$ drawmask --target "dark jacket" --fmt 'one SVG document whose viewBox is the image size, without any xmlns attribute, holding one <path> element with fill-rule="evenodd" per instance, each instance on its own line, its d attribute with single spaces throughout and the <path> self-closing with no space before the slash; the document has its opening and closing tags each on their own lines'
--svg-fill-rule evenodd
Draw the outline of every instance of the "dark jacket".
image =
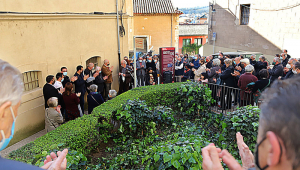
<svg viewBox="0 0 300 170">
<path fill-rule="evenodd" d="M 45 103 L 45 108 L 48 108 L 49 106 L 47 104 L 48 99 L 52 97 L 57 97 L 58 99 L 58 103 L 59 105 L 63 105 L 62 97 L 61 94 L 59 94 L 58 90 L 53 86 L 47 83 L 47 84 L 44 85 L 43 90 L 44 97 Z"/>
<path fill-rule="evenodd" d="M 190 68 L 189 70 L 185 70 L 182 80 L 184 82 L 188 80 L 189 79 L 190 79 L 192 72 L 192 71 Z"/>
<path fill-rule="evenodd" d="M 94 108 L 102 104 L 103 102 L 104 104 L 104 101 L 101 94 L 93 92 L 92 92 L 87 96 L 88 106 L 88 114 L 91 114 Z"/>
<path fill-rule="evenodd" d="M 282 63 L 283 67 L 286 67 L 287 63 L 288 65 L 289 58 L 288 60 L 287 58 L 283 60 Z"/>
<path fill-rule="evenodd" d="M 184 66 L 182 65 L 182 69 L 177 69 L 176 71 L 176 67 L 175 70 L 175 75 L 178 76 L 182 76 L 184 73 Z M 178 61 L 175 63 L 175 67 L 177 66 L 178 68 L 181 64 L 183 64 L 180 60 L 178 63 Z"/>
<path fill-rule="evenodd" d="M 152 60 L 153 61 L 149 63 L 148 61 L 146 64 L 146 68 L 149 69 L 151 67 L 153 71 L 157 72 L 156 71 L 156 65 L 154 61 Z"/>
<path fill-rule="evenodd" d="M 220 79 L 224 82 L 226 86 L 233 87 L 235 87 L 236 84 L 235 77 L 230 74 L 233 73 L 234 73 L 234 68 L 233 66 L 229 66 L 229 68 L 228 66 L 222 74 L 221 73 Z"/>
<path fill-rule="evenodd" d="M 193 65 L 194 63 L 194 68 L 197 69 L 201 66 L 199 62 L 201 60 L 198 59 L 196 60 L 194 60 Z"/>
<path fill-rule="evenodd" d="M 285 76 L 280 79 L 283 80 L 290 78 L 294 76 L 294 73 L 292 72 L 292 68 L 291 70 L 287 72 Z"/>
<path fill-rule="evenodd" d="M 64 76 L 64 82 L 63 80 L 62 84 L 64 88 L 65 86 L 68 82 L 71 82 L 70 78 L 68 76 Z"/>
<path fill-rule="evenodd" d="M 104 85 L 105 81 L 103 78 L 103 76 L 100 72 L 99 74 L 96 78 L 95 76 L 94 85 L 95 83 L 98 87 L 98 92 L 101 93 L 102 93 L 104 89 Z M 96 72 L 93 73 L 93 74 L 94 75 Z"/>
<path fill-rule="evenodd" d="M 211 69 L 213 67 L 212 64 L 214 62 L 210 61 L 208 63 L 207 61 L 206 68 Z"/>
<path fill-rule="evenodd" d="M 260 90 L 262 93 L 262 89 L 263 90 L 268 86 L 270 85 L 269 82 L 271 80 L 267 79 L 263 79 L 256 81 L 254 86 L 252 90 L 252 93 L 254 93 L 258 90 Z"/>
<path fill-rule="evenodd" d="M 1 157 L 0 158 L 0 163 L 1 167 L 0 169 L 3 170 L 42 170 L 41 168 L 34 166 L 24 163 L 16 161 L 5 159 Z"/>
<path fill-rule="evenodd" d="M 220 66 L 214 66 L 214 68 L 213 66 L 209 72 L 208 70 L 208 82 L 211 83 L 217 83 L 213 81 L 214 77 L 215 79 L 219 78 L 219 74 L 218 74 L 215 72 L 221 69 Z"/>
<path fill-rule="evenodd" d="M 259 72 L 263 69 L 267 69 L 267 67 L 268 63 L 266 62 L 257 61 L 254 67 L 255 68 L 255 72 L 256 78 L 257 76 L 259 80 L 260 79 L 259 76 Z"/>
<path fill-rule="evenodd" d="M 86 90 L 85 82 L 83 74 L 80 74 L 80 76 L 77 72 L 73 75 L 78 77 L 78 79 L 74 82 L 75 86 L 75 93 L 79 93 L 80 91 L 81 95 L 84 95 Z"/>
<path fill-rule="evenodd" d="M 280 63 L 276 65 L 272 68 L 274 69 L 269 69 L 269 73 L 271 82 L 276 81 L 274 80 L 278 79 L 279 76 L 282 76 L 284 71 L 283 70 L 283 65 Z"/>
<path fill-rule="evenodd" d="M 89 75 L 89 77 L 92 77 L 93 75 L 92 71 L 87 68 L 84 70 L 84 75 Z M 86 80 L 85 83 L 86 88 L 89 88 L 90 86 L 90 85 L 94 84 L 94 81 L 90 81 L 88 84 Z"/>
</svg>

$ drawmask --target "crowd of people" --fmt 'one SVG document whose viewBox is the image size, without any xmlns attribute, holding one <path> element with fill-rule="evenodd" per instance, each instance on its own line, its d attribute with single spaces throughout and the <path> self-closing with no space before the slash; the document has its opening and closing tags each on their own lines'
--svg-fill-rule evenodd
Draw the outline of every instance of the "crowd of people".
<svg viewBox="0 0 300 170">
<path fill-rule="evenodd" d="M 236 104 L 239 103 L 240 107 L 258 102 L 259 95 L 277 79 L 283 80 L 288 79 L 300 73 L 300 64 L 298 59 L 292 57 L 288 54 L 286 49 L 281 55 L 277 54 L 275 55 L 272 63 L 270 64 L 263 55 L 259 56 L 258 62 L 254 53 L 249 59 L 243 56 L 232 58 L 229 56 L 224 56 L 222 52 L 219 52 L 218 58 L 213 58 L 213 56 L 201 57 L 199 54 L 195 56 L 190 61 L 188 54 L 184 55 L 182 54 L 176 55 L 175 62 L 175 81 L 182 82 L 189 80 L 199 82 L 207 83 L 210 85 L 223 85 L 229 87 L 224 90 L 221 88 L 217 89 L 213 89 L 212 95 L 216 101 L 220 101 L 219 108 L 222 110 L 231 109 L 232 103 Z M 233 96 L 235 100 L 231 100 Z M 241 89 L 239 90 L 234 90 L 235 89 Z"/>
<path fill-rule="evenodd" d="M 102 104 L 108 100 L 113 98 L 117 95 L 116 91 L 111 89 L 111 85 L 113 81 L 112 74 L 113 70 L 113 66 L 111 66 L 109 60 L 104 60 L 104 63 L 102 67 L 98 66 L 95 68 L 93 63 L 89 63 L 86 69 L 83 69 L 83 66 L 80 65 L 76 67 L 76 73 L 72 76 L 68 77 L 68 70 L 65 66 L 61 68 L 61 72 L 57 73 L 55 77 L 52 75 L 48 75 L 46 78 L 46 83 L 43 88 L 44 99 L 45 101 L 45 128 L 47 132 L 53 130 L 59 126 L 63 123 L 68 121 L 73 120 L 83 115 L 85 110 L 85 100 L 86 102 L 88 112 L 86 113 L 91 114 L 94 108 Z M 121 70 L 119 76 L 124 73 L 122 69 L 124 65 L 122 65 Z M 121 62 L 125 64 L 125 60 Z M 86 95 L 86 101 L 85 99 L 85 93 Z"/>
</svg>

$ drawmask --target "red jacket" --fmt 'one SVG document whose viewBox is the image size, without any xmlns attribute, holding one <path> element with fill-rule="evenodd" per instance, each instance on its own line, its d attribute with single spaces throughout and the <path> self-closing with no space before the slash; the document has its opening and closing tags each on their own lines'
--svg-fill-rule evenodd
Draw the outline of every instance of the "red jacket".
<svg viewBox="0 0 300 170">
<path fill-rule="evenodd" d="M 240 76 L 238 83 L 238 87 L 242 90 L 240 94 L 241 98 L 241 100 L 247 100 L 246 98 L 244 99 L 244 91 L 249 83 L 258 81 L 257 77 L 253 75 L 250 73 L 244 73 L 244 74 Z"/>
</svg>

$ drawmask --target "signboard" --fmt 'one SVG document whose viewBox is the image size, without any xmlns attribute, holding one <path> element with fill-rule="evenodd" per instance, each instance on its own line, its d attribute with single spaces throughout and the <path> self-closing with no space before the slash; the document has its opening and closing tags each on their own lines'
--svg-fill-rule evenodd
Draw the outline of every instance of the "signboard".
<svg viewBox="0 0 300 170">
<path fill-rule="evenodd" d="M 144 49 L 144 39 L 140 38 L 136 38 L 135 41 L 136 44 L 136 48 L 143 49 Z"/>
<path fill-rule="evenodd" d="M 213 32 L 212 40 L 214 40 L 215 42 L 216 38 L 216 32 Z"/>
<path fill-rule="evenodd" d="M 160 74 L 163 81 L 163 73 L 166 71 L 171 71 L 172 73 L 172 77 L 174 80 L 175 72 L 175 48 L 173 47 L 167 47 L 165 48 L 161 48 L 159 49 L 160 53 Z"/>
</svg>

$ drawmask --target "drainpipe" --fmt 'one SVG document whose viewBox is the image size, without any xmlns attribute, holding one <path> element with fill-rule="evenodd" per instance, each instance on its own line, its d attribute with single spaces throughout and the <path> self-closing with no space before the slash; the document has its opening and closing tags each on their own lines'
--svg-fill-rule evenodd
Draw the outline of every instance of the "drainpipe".
<svg viewBox="0 0 300 170">
<path fill-rule="evenodd" d="M 119 22 L 119 17 L 118 4 L 118 0 L 116 0 L 116 4 L 117 16 L 117 29 L 118 33 L 117 31 L 118 39 L 118 54 L 119 68 L 121 64 L 121 60 L 120 57 L 121 59 L 120 52 L 120 33 L 119 35 L 120 31 Z"/>
<path fill-rule="evenodd" d="M 173 35 L 173 30 L 172 32 L 173 26 L 173 12 L 171 15 L 171 48 L 173 45 L 173 41 L 172 43 Z"/>
</svg>

